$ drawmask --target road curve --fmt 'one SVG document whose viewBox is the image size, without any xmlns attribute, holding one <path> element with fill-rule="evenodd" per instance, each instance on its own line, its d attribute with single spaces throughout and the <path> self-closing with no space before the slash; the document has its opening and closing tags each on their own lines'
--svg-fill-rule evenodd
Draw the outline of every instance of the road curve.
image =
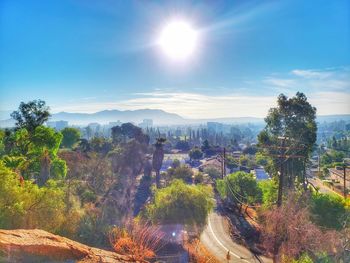
<svg viewBox="0 0 350 263">
<path fill-rule="evenodd" d="M 200 239 L 203 245 L 221 262 L 228 262 L 226 258 L 227 252 L 230 251 L 230 262 L 249 263 L 253 263 L 259 262 L 249 250 L 243 246 L 236 243 L 230 238 L 227 219 L 219 214 L 215 211 L 214 211 L 208 215 L 208 223 L 206 227 L 202 233 Z M 268 263 L 272 262 L 270 258 L 260 257 L 261 262 Z"/>
</svg>

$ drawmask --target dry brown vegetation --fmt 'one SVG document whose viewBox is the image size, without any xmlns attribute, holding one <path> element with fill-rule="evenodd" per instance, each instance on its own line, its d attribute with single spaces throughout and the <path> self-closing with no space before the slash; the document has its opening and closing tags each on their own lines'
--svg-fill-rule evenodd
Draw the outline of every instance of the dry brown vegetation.
<svg viewBox="0 0 350 263">
<path fill-rule="evenodd" d="M 188 251 L 189 255 L 189 262 L 202 263 L 217 263 L 221 262 L 217 260 L 201 243 L 198 239 L 194 239 L 196 240 L 186 242 L 184 246 L 187 251 Z"/>
<path fill-rule="evenodd" d="M 159 226 L 154 226 L 147 224 L 133 221 L 122 227 L 116 227 L 111 231 L 109 236 L 111 244 L 116 252 L 123 255 L 129 255 L 130 258 L 134 260 L 141 261 L 154 258 L 156 256 L 156 252 L 165 244 L 162 239 L 164 235 L 160 230 Z"/>
<path fill-rule="evenodd" d="M 267 251 L 274 256 L 274 262 L 281 262 L 283 258 L 285 259 L 292 258 L 290 259 L 297 258 L 304 252 L 314 255 L 319 252 L 325 252 L 329 255 L 336 255 L 337 253 L 341 253 L 341 247 L 339 233 L 332 230 L 322 230 L 312 222 L 311 223 L 309 210 L 303 201 L 303 197 L 298 197 L 293 194 L 291 194 L 282 206 L 274 208 L 263 213 L 262 236 L 263 244 Z"/>
</svg>

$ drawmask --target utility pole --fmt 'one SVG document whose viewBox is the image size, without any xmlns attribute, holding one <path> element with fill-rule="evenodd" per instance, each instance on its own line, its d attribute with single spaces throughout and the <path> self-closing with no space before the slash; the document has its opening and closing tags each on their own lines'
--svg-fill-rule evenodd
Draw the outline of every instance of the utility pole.
<svg viewBox="0 0 350 263">
<path fill-rule="evenodd" d="M 343 185 L 344 189 L 343 190 L 344 198 L 346 198 L 346 167 L 344 164 L 343 169 Z"/>
<path fill-rule="evenodd" d="M 321 146 L 319 146 L 318 149 L 318 175 L 317 175 L 319 178 L 320 174 L 320 156 Z"/>
<path fill-rule="evenodd" d="M 226 163 L 225 165 L 226 157 L 226 149 L 224 146 L 223 153 L 223 174 L 225 178 L 226 176 Z"/>
<path fill-rule="evenodd" d="M 282 140 L 281 148 L 280 159 L 280 168 L 278 192 L 277 206 L 280 207 L 282 203 L 283 191 L 284 167 L 285 143 L 285 137 L 283 137 Z"/>
<path fill-rule="evenodd" d="M 221 165 L 221 176 L 223 180 L 226 175 L 226 169 L 225 165 L 226 155 L 226 149 L 227 148 L 223 147 L 223 151 L 222 155 L 217 156 L 219 157 L 218 160 L 220 161 Z"/>
<path fill-rule="evenodd" d="M 281 146 L 267 145 L 263 145 L 260 147 L 267 149 L 279 149 L 278 154 L 267 154 L 267 156 L 273 157 L 280 160 L 279 172 L 278 193 L 277 202 L 277 206 L 281 206 L 282 204 L 283 192 L 284 183 L 285 169 L 284 165 L 285 161 L 289 160 L 290 159 L 305 159 L 306 157 L 305 155 L 289 154 L 287 154 L 287 151 L 292 150 L 301 150 L 306 149 L 302 146 L 286 146 L 286 140 L 290 141 L 294 140 L 287 137 L 277 137 L 279 138 L 277 139 L 281 141 Z M 305 173 L 303 176 L 305 177 Z"/>
</svg>

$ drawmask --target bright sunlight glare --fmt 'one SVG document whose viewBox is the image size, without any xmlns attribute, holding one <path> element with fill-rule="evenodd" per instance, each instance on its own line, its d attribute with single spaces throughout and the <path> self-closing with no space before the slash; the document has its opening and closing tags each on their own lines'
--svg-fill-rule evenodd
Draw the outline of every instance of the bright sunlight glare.
<svg viewBox="0 0 350 263">
<path fill-rule="evenodd" d="M 160 36 L 158 40 L 158 44 L 162 50 L 170 59 L 175 60 L 184 60 L 190 57 L 194 52 L 197 46 L 198 35 L 196 31 L 191 27 L 191 25 L 184 21 L 173 21 L 164 26 L 163 30 L 161 32 Z"/>
</svg>

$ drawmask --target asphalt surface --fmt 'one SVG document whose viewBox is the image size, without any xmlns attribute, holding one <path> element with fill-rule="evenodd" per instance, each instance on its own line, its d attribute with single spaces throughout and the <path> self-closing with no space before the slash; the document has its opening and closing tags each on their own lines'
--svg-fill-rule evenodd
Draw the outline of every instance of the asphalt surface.
<svg viewBox="0 0 350 263">
<path fill-rule="evenodd" d="M 316 177 L 310 177 L 312 178 L 308 178 L 308 181 L 312 183 L 315 187 L 319 187 L 319 192 L 325 194 L 333 194 L 341 196 L 343 196 L 334 191 L 328 187 L 323 184 L 322 180 Z"/>
<path fill-rule="evenodd" d="M 221 262 L 231 262 L 248 263 L 259 262 L 249 250 L 243 246 L 238 244 L 233 241 L 229 234 L 229 225 L 227 219 L 219 214 L 215 210 L 208 216 L 208 223 L 205 229 L 202 233 L 200 239 L 203 245 Z M 260 257 L 260 262 L 268 263 L 272 262 L 272 259 Z M 227 254 L 230 250 L 230 261 L 227 260 Z"/>
</svg>

